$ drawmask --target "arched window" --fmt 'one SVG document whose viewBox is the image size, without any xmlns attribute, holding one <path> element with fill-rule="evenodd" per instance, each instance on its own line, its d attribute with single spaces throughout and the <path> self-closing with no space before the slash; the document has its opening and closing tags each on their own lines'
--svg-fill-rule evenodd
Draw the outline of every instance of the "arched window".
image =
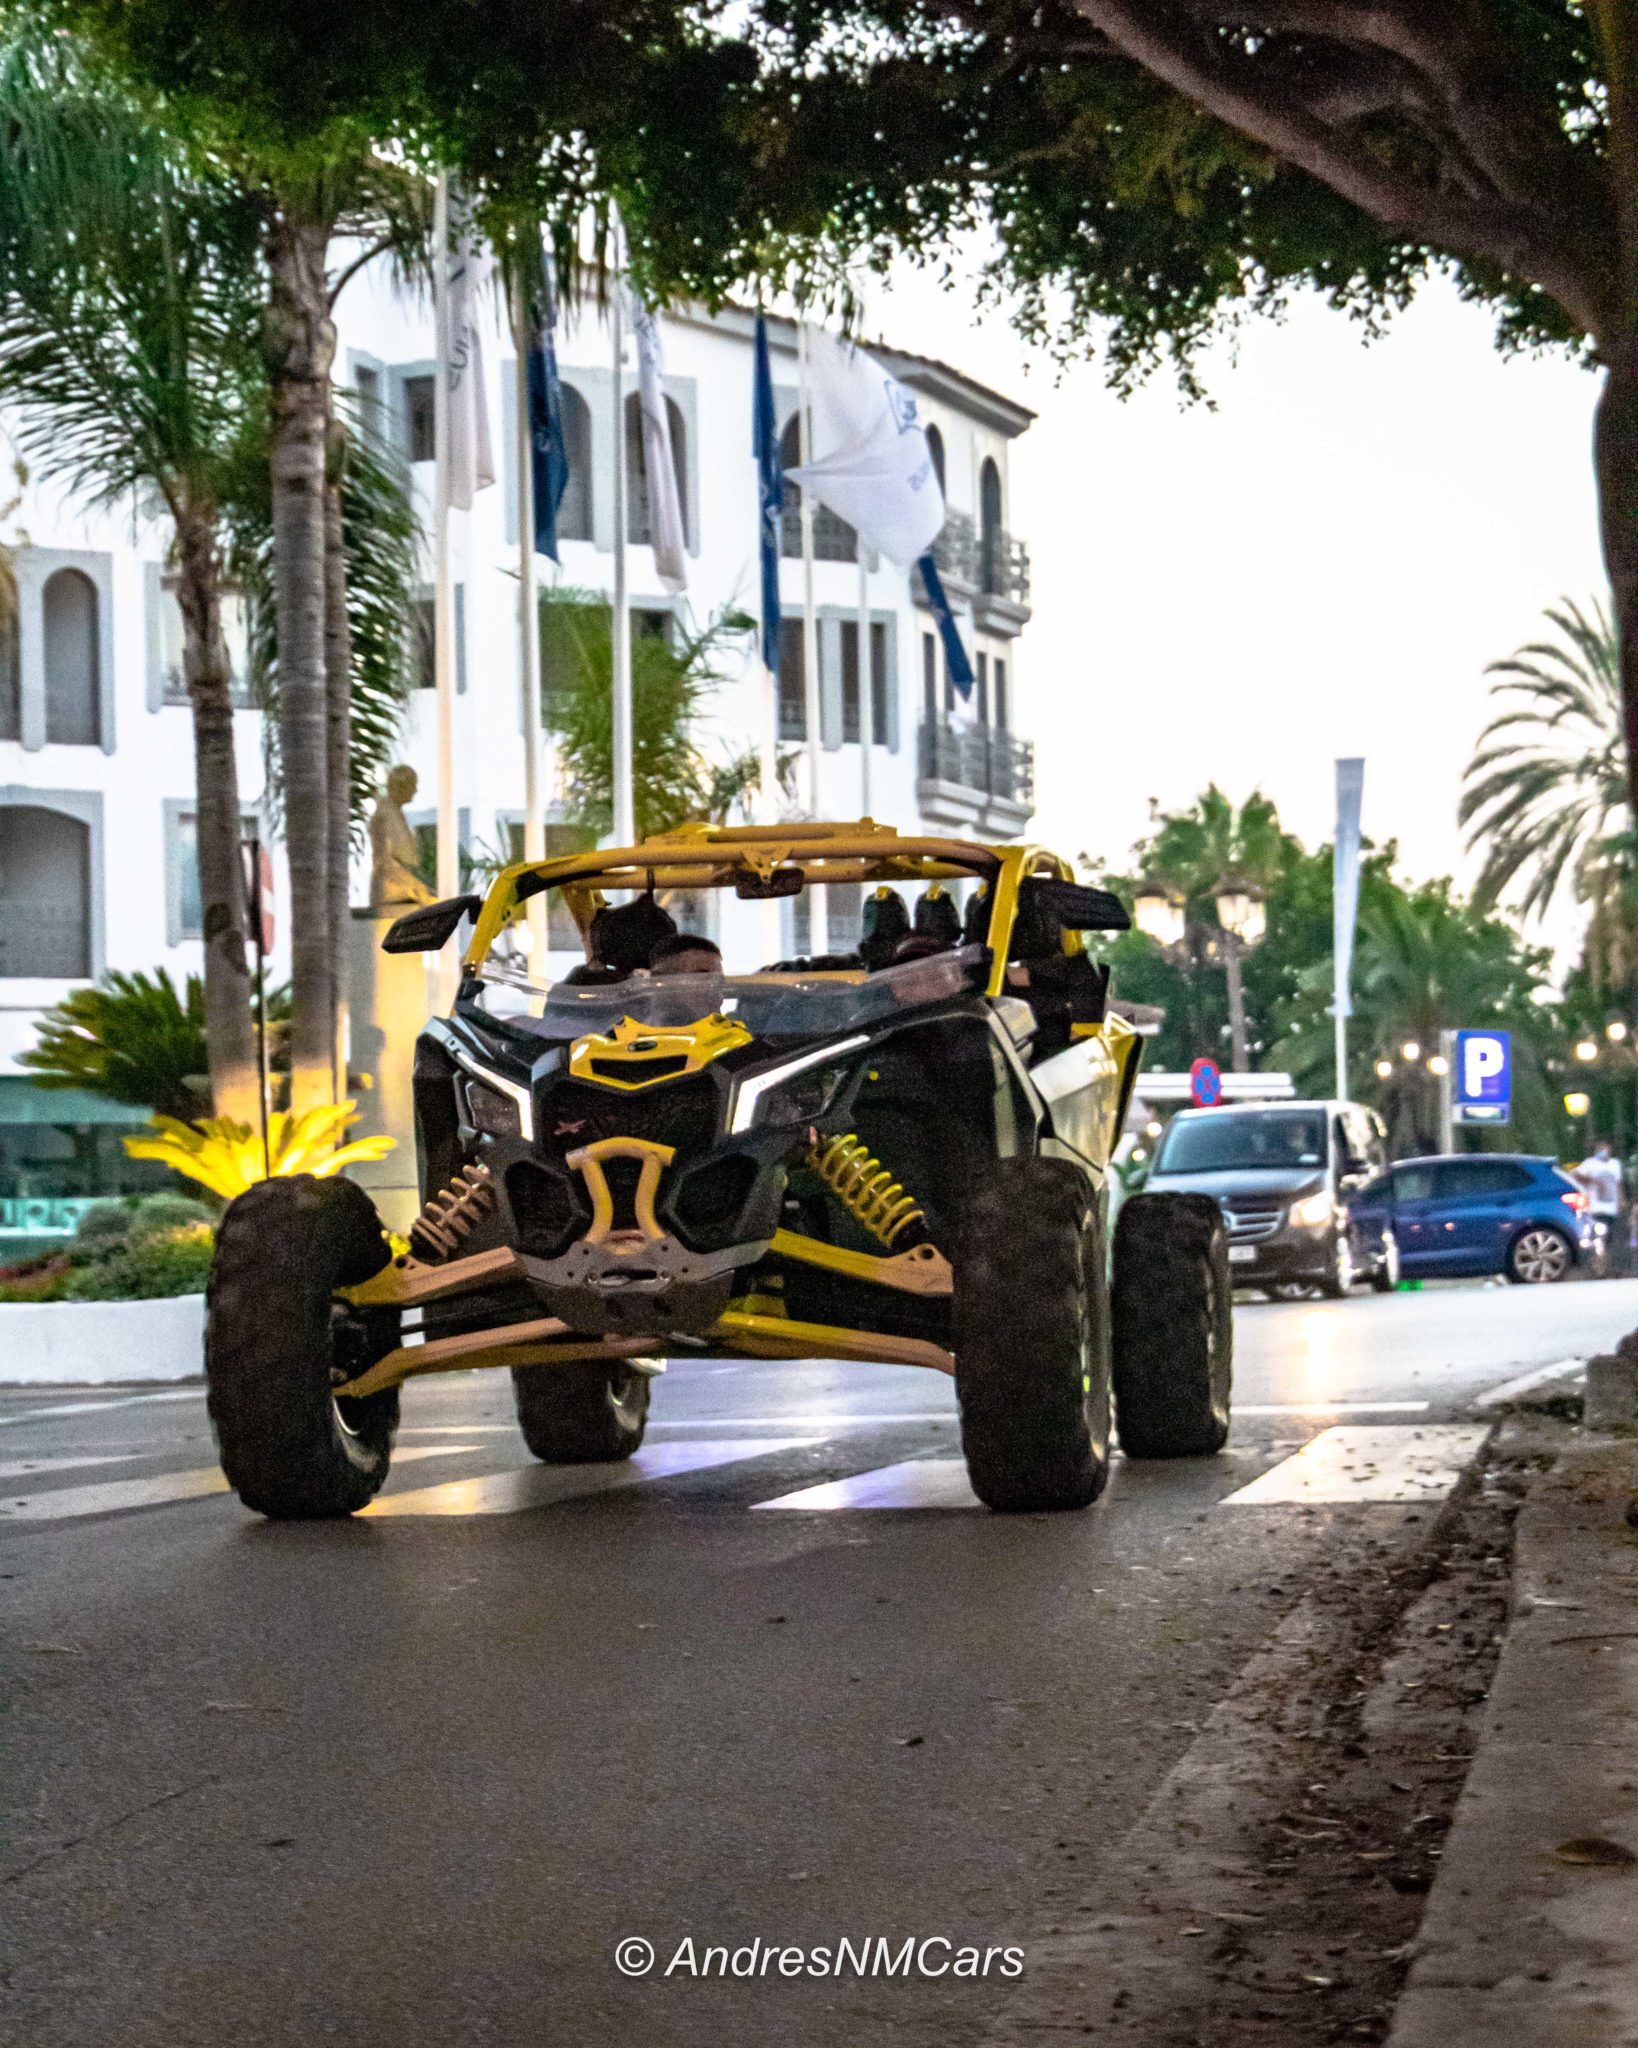
<svg viewBox="0 0 1638 2048">
<path fill-rule="evenodd" d="M 561 413 L 568 477 L 557 515 L 557 531 L 560 538 L 590 541 L 593 537 L 592 473 L 589 411 L 586 401 L 572 385 L 562 384 L 561 389 Z"/>
<path fill-rule="evenodd" d="M 634 544 L 651 543 L 653 537 L 647 482 L 640 394 L 633 392 L 626 398 L 627 537 Z M 675 401 L 668 396 L 665 401 L 670 431 L 674 467 L 685 541 L 688 537 L 687 440 L 684 418 Z"/>
<path fill-rule="evenodd" d="M 1003 510 L 1001 481 L 998 468 L 993 458 L 986 458 L 980 473 L 980 537 L 982 589 L 988 593 L 997 593 L 1002 589 L 1003 551 Z"/>
<path fill-rule="evenodd" d="M 930 456 L 941 494 L 947 498 L 945 449 L 942 435 L 937 425 L 929 425 L 926 429 L 926 439 Z"/>
<path fill-rule="evenodd" d="M 857 534 L 852 526 L 826 507 L 816 504 L 814 518 L 814 553 L 817 560 L 857 561 Z M 786 481 L 783 490 L 781 529 L 781 554 L 799 558 L 802 552 L 801 527 L 801 491 L 799 485 Z M 801 462 L 799 418 L 793 414 L 783 430 L 780 443 L 781 469 L 792 469 Z"/>
<path fill-rule="evenodd" d="M 59 744 L 96 745 L 101 744 L 100 661 L 97 592 L 89 577 L 77 569 L 63 567 L 47 578 L 42 595 L 42 634 L 47 742 Z"/>
<path fill-rule="evenodd" d="M 88 979 L 91 974 L 90 887 L 90 829 L 84 822 L 57 811 L 33 805 L 0 806 L 0 978 Z"/>
</svg>

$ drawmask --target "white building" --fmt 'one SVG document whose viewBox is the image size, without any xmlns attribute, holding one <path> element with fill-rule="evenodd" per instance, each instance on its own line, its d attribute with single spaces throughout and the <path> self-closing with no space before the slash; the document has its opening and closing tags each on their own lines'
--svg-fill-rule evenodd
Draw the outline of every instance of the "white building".
<svg viewBox="0 0 1638 2048">
<path fill-rule="evenodd" d="M 113 1123 L 132 1120 L 89 1097 L 45 1094 L 18 1065 L 42 1008 L 106 971 L 167 969 L 178 982 L 200 969 L 190 714 L 180 678 L 180 616 L 165 583 L 166 528 L 125 513 L 91 512 L 34 483 L 0 533 L 12 545 L 21 606 L 15 645 L 0 644 L 0 1200 L 96 1193 L 120 1167 Z M 918 396 L 950 507 L 936 555 L 978 677 L 971 704 L 956 722 L 938 638 L 917 578 L 881 561 L 867 573 L 876 687 L 870 812 L 883 822 L 1002 839 L 1019 835 L 1032 813 L 1031 692 L 1016 663 L 1017 637 L 1029 617 L 1027 553 L 1008 528 L 1008 448 L 1033 415 L 945 365 L 879 348 L 881 359 Z M 726 604 L 758 609 L 757 506 L 751 439 L 753 317 L 732 308 L 714 316 L 686 311 L 662 320 L 668 397 L 689 550 L 687 595 L 663 595 L 647 544 L 634 375 L 628 372 L 628 575 L 637 629 L 662 631 L 679 606 L 701 621 Z M 498 484 L 452 520 L 458 632 L 457 784 L 462 843 L 497 852 L 517 845 L 523 807 L 514 464 L 514 355 L 496 310 L 484 360 Z M 591 307 L 567 321 L 558 339 L 572 477 L 559 517 L 563 584 L 606 592 L 611 585 L 612 377 L 608 328 Z M 337 376 L 379 400 L 409 456 L 430 532 L 432 376 L 430 311 L 368 272 L 349 285 L 340 307 Z M 860 814 L 857 561 L 852 530 L 821 513 L 816 532 L 823 811 L 839 818 Z M 785 746 L 804 741 L 799 523 L 793 507 L 786 519 L 779 729 Z M 765 684 L 752 648 L 742 674 L 715 697 L 702 746 L 735 755 L 757 744 Z M 415 822 L 432 824 L 434 705 L 430 687 L 412 697 L 399 752 L 422 776 Z M 777 405 L 795 461 L 795 328 L 770 322 Z M 261 716 L 247 703 L 237 722 L 243 802 L 254 813 L 262 787 Z M 840 943 L 852 906 L 832 904 L 833 935 Z M 24 1220 L 0 1210 L 0 1234 Z M 273 973 L 283 976 L 281 930 Z"/>
</svg>

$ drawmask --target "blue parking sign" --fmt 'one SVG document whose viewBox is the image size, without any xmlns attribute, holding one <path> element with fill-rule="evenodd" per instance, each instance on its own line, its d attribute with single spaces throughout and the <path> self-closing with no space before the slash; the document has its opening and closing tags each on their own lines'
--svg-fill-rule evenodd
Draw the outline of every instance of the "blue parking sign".
<svg viewBox="0 0 1638 2048">
<path fill-rule="evenodd" d="M 1455 1035 L 1452 1099 L 1455 1122 L 1505 1124 L 1510 1122 L 1511 1080 L 1511 1057 L 1510 1034 L 1506 1031 L 1459 1030 Z"/>
</svg>

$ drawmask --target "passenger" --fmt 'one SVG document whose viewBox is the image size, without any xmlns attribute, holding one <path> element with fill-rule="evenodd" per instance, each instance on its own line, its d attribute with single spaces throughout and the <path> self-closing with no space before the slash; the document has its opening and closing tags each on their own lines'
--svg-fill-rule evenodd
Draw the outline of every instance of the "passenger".
<svg viewBox="0 0 1638 2048">
<path fill-rule="evenodd" d="M 589 932 L 589 960 L 563 977 L 565 984 L 592 985 L 623 981 L 636 969 L 650 966 L 656 947 L 677 933 L 676 923 L 649 892 L 625 905 L 603 907 L 594 915 Z"/>
<path fill-rule="evenodd" d="M 653 951 L 651 964 L 655 975 L 697 975 L 722 974 L 723 961 L 720 949 L 714 941 L 700 934 L 677 933 L 659 940 Z"/>
</svg>

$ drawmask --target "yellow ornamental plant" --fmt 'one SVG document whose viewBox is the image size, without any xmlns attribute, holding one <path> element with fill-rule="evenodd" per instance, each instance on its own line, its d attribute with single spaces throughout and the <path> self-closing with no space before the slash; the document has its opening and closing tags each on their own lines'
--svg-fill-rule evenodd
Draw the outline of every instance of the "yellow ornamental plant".
<svg viewBox="0 0 1638 2048">
<path fill-rule="evenodd" d="M 299 1114 L 283 1111 L 269 1115 L 265 1144 L 261 1130 L 226 1117 L 188 1122 L 158 1114 L 151 1119 L 152 1133 L 125 1138 L 124 1145 L 131 1158 L 158 1161 L 230 1200 L 263 1179 L 305 1173 L 329 1178 L 349 1166 L 383 1158 L 397 1142 L 385 1134 L 341 1143 L 342 1133 L 359 1119 L 355 1102 L 318 1105 Z"/>
</svg>

